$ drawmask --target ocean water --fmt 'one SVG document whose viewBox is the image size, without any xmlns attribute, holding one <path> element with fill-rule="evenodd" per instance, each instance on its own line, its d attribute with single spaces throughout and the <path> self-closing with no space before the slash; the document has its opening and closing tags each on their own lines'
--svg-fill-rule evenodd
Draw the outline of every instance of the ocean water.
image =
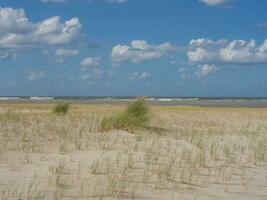
<svg viewBox="0 0 267 200">
<path fill-rule="evenodd" d="M 70 101 L 80 101 L 87 102 L 85 101 L 91 102 L 89 101 L 96 102 L 96 101 L 103 102 L 121 102 L 133 101 L 138 97 L 113 97 L 109 96 L 103 97 L 104 96 L 99 97 L 79 96 L 60 96 L 56 97 L 50 96 L 37 96 L 33 97 L 29 96 L 0 96 L 0 101 L 65 101 L 63 100 Z M 147 97 L 147 101 L 152 102 L 189 102 L 204 101 L 221 102 L 219 101 L 226 102 L 267 102 L 267 97 Z"/>
</svg>

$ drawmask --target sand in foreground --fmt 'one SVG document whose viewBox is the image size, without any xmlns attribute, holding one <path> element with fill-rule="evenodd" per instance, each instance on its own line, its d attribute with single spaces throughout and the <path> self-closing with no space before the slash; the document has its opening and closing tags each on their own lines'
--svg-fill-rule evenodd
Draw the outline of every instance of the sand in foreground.
<svg viewBox="0 0 267 200">
<path fill-rule="evenodd" d="M 104 134 L 99 131 L 99 125 L 103 117 L 123 110 L 125 106 L 91 105 L 72 105 L 69 113 L 65 116 L 58 116 L 52 113 L 52 104 L 2 104 L 0 106 L 0 193 L 1 199 L 150 199 L 167 200 L 180 199 L 197 200 L 232 199 L 236 200 L 267 199 L 267 108 L 208 108 L 173 106 L 152 106 L 151 109 L 153 114 L 151 126 L 165 128 L 165 132 L 156 133 L 152 131 L 148 132 L 142 130 L 131 133 L 124 131 L 112 131 Z"/>
</svg>

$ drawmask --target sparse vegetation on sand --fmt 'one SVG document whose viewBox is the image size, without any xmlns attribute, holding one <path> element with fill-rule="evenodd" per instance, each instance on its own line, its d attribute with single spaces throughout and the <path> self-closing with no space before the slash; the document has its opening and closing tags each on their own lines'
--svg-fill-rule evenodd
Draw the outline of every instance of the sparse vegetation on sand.
<svg viewBox="0 0 267 200">
<path fill-rule="evenodd" d="M 262 200 L 267 198 L 267 108 L 213 108 L 154 106 L 149 106 L 149 121 L 146 121 L 147 107 L 143 108 L 143 101 L 139 104 L 133 104 L 129 107 L 112 105 L 82 105 L 72 104 L 71 111 L 63 117 L 59 117 L 50 111 L 55 107 L 50 104 L 0 104 L 0 200 L 13 199 L 84 199 L 101 200 L 134 199 L 141 200 L 145 199 L 166 200 L 201 200 L 228 199 L 241 200 L 245 199 Z M 140 113 L 136 116 L 145 116 L 146 123 L 137 126 L 160 127 L 167 130 L 167 134 L 158 134 L 152 129 L 143 128 L 133 134 L 124 129 L 102 132 L 102 119 L 115 113 L 125 113 Z M 141 107 L 142 112 L 136 109 Z"/>
<path fill-rule="evenodd" d="M 61 103 L 57 104 L 53 109 L 53 112 L 59 115 L 63 115 L 67 113 L 69 109 L 70 105 L 70 103 Z"/>
<path fill-rule="evenodd" d="M 139 98 L 134 102 L 129 105 L 125 111 L 119 114 L 115 114 L 111 116 L 106 117 L 102 120 L 101 127 L 103 131 L 105 131 L 117 129 L 121 129 L 131 131 L 138 128 L 147 128 L 150 119 L 150 115 L 148 106 L 146 102 L 145 98 Z"/>
</svg>

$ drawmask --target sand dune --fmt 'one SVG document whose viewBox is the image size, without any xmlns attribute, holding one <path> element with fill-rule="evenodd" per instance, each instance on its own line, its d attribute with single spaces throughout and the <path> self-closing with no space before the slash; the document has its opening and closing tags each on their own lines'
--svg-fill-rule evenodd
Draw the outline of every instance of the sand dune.
<svg viewBox="0 0 267 200">
<path fill-rule="evenodd" d="M 138 130 L 133 133 L 120 130 L 115 130 L 108 132 L 100 132 L 99 125 L 103 116 L 122 111 L 125 106 L 91 105 L 72 105 L 69 113 L 65 116 L 59 116 L 52 113 L 52 104 L 7 104 L 1 103 L 0 108 L 0 187 L 1 199 L 151 199 L 168 200 L 181 199 L 212 200 L 216 199 L 251 200 L 260 200 L 267 199 L 267 109 L 247 108 L 215 108 L 152 106 L 151 110 L 153 114 L 151 126 L 164 127 L 166 131 L 158 133 L 151 131 Z"/>
</svg>

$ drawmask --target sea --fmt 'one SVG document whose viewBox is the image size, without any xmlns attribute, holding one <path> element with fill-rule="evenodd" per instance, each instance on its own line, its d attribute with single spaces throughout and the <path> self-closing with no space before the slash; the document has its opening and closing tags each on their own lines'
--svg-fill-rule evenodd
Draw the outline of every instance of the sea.
<svg viewBox="0 0 267 200">
<path fill-rule="evenodd" d="M 99 101 L 103 102 L 107 102 L 112 101 L 110 102 L 119 101 L 117 102 L 133 101 L 137 99 L 139 97 L 133 96 L 115 96 L 117 97 L 109 96 L 0 96 L 0 101 L 65 101 L 82 101 L 86 102 L 86 101 L 90 102 L 90 101 L 94 102 Z M 235 102 L 267 102 L 267 97 L 146 97 L 146 100 L 150 102 L 176 102 L 191 101 L 189 102 L 196 101 L 214 101 Z"/>
<path fill-rule="evenodd" d="M 214 107 L 252 107 L 267 108 L 267 97 L 146 97 L 146 99 L 149 104 L 162 105 L 174 105 L 191 106 Z M 116 104 L 118 105 L 123 104 L 127 104 L 139 98 L 135 96 L 115 96 L 117 97 L 111 96 L 0 96 L 0 102 L 4 102 L 21 103 L 19 102 L 28 103 L 54 103 L 68 101 L 66 102 L 81 104 Z"/>
</svg>

